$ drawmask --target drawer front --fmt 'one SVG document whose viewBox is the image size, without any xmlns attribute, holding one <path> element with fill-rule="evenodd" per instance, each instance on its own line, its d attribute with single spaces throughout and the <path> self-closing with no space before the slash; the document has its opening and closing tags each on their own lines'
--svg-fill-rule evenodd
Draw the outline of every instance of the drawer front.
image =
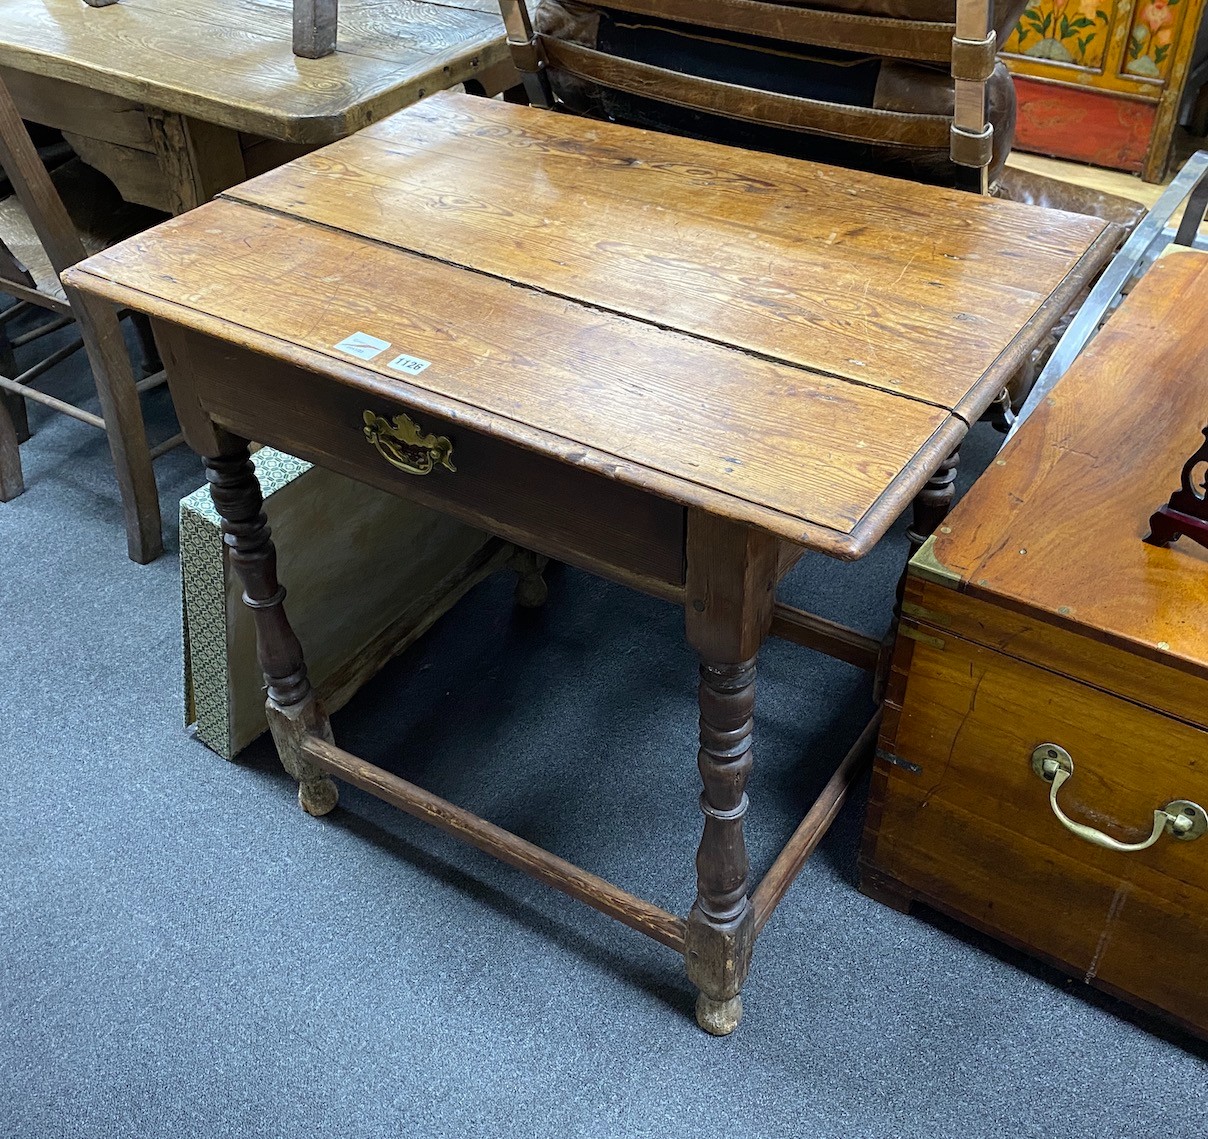
<svg viewBox="0 0 1208 1139">
<path fill-rule="evenodd" d="M 863 862 L 870 879 L 888 878 L 913 895 L 1069 969 L 1086 980 L 1166 1013 L 1199 1032 L 1208 1031 L 1208 990 L 1202 983 L 1202 964 L 1208 957 L 1208 835 L 1183 843 L 1165 833 L 1151 848 L 1133 853 L 1102 849 L 1066 830 L 1051 810 L 1048 784 L 1034 773 L 1031 758 L 1038 745 L 1053 742 L 1071 755 L 1074 773 L 1058 793 L 1058 805 L 1071 819 L 1131 844 L 1150 836 L 1155 810 L 1177 799 L 1208 806 L 1208 733 L 1024 662 L 927 629 L 917 641 L 908 625 L 900 639 L 870 806 Z"/>
<path fill-rule="evenodd" d="M 157 329 L 167 361 L 181 361 L 206 413 L 228 430 L 413 500 L 535 550 L 664 597 L 682 596 L 685 512 L 681 506 L 377 395 L 310 373 L 294 365 L 177 328 Z M 366 412 L 390 425 L 400 414 L 409 415 L 421 434 L 447 438 L 452 448 L 446 464 L 438 455 L 429 473 L 419 474 L 392 465 L 388 453 L 410 466 L 427 466 L 423 447 L 392 446 L 387 437 L 379 448 L 366 434 Z"/>
</svg>

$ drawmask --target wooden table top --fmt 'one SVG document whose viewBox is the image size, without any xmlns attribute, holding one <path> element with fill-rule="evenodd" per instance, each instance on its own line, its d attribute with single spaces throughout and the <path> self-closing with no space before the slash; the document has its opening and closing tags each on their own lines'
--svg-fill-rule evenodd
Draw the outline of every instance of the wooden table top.
<svg viewBox="0 0 1208 1139">
<path fill-rule="evenodd" d="M 1208 254 L 1187 251 L 1171 254 L 1156 263 L 984 475 L 973 492 L 949 517 L 950 534 L 937 534 L 933 555 L 966 583 L 967 592 L 998 598 L 1042 619 L 1066 625 L 1208 676 L 1208 622 L 1203 617 L 1208 583 L 1208 552 L 1184 537 L 1167 549 L 1145 544 L 1149 518 L 1180 485 L 1181 468 L 1202 443 L 1208 410 L 1203 378 L 1208 371 L 1208 323 L 1202 298 L 1208 297 Z"/>
<path fill-rule="evenodd" d="M 292 0 L 125 0 L 97 10 L 78 0 L 0 0 L 0 66 L 58 79 L 234 129 L 293 143 L 320 144 L 345 136 L 435 90 L 444 89 L 509 59 L 497 0 L 341 0 L 337 52 L 320 60 L 301 59 L 292 54 Z"/>
<path fill-rule="evenodd" d="M 1109 250 L 1100 221 L 458 95 L 442 95 L 235 189 L 219 200 L 91 258 L 72 279 L 138 310 L 262 351 L 677 501 L 755 524 L 788 540 L 848 558 L 866 553 L 947 454 Z M 355 331 L 389 341 L 391 350 L 362 363 L 334 347 Z M 432 363 L 410 377 L 387 366 L 398 352 Z"/>
</svg>

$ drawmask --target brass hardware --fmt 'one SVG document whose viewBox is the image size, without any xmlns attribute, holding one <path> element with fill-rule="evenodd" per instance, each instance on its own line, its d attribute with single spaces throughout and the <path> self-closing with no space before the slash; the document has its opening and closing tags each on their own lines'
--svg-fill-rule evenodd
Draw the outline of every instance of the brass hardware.
<svg viewBox="0 0 1208 1139">
<path fill-rule="evenodd" d="M 902 615 L 922 620 L 932 625 L 945 628 L 949 626 L 950 622 L 948 616 L 929 609 L 910 601 L 904 601 L 901 606 Z"/>
<path fill-rule="evenodd" d="M 960 576 L 937 560 L 934 553 L 935 536 L 931 534 L 910 561 L 910 570 L 917 578 L 952 589 L 959 588 Z"/>
<path fill-rule="evenodd" d="M 1099 847 L 1119 852 L 1131 852 L 1143 850 L 1155 844 L 1165 832 L 1178 841 L 1193 841 L 1208 831 L 1208 814 L 1198 804 L 1185 800 L 1175 800 L 1154 811 L 1153 827 L 1149 838 L 1139 843 L 1123 843 L 1096 829 L 1074 821 L 1064 814 L 1057 802 L 1057 795 L 1063 785 L 1073 775 L 1073 760 L 1067 751 L 1056 744 L 1044 743 L 1035 748 L 1031 757 L 1032 770 L 1037 776 L 1050 784 L 1049 800 L 1052 811 L 1060 823 L 1073 834 Z"/>
<path fill-rule="evenodd" d="M 439 464 L 451 472 L 457 471 L 451 460 L 453 445 L 447 437 L 421 433 L 419 426 L 406 414 L 398 414 L 392 423 L 370 411 L 364 411 L 364 433 L 367 439 L 392 466 L 407 473 L 419 475 L 429 474 Z"/>
<path fill-rule="evenodd" d="M 906 625 L 900 625 L 898 631 L 898 635 L 930 646 L 943 651 L 946 647 L 944 640 L 924 633 L 917 629 Z"/>
</svg>

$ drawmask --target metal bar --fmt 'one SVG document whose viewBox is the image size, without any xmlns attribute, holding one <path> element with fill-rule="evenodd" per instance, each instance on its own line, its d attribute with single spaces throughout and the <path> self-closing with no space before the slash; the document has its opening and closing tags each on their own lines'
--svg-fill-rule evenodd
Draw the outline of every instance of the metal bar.
<svg viewBox="0 0 1208 1139">
<path fill-rule="evenodd" d="M 1208 169 L 1208 151 L 1199 151 L 1191 157 L 1128 239 L 1096 283 L 1047 362 L 1004 440 L 1009 441 L 1057 382 L 1100 327 L 1117 295 L 1128 282 L 1155 243 L 1162 241 L 1164 229 L 1178 207 L 1196 188 Z"/>
<path fill-rule="evenodd" d="M 22 385 L 6 377 L 0 376 L 0 390 L 10 391 L 24 398 L 41 404 L 101 430 L 105 429 L 104 421 L 100 417 L 79 408 L 71 404 L 33 388 Z"/>
<path fill-rule="evenodd" d="M 13 348 L 18 348 L 70 325 L 74 321 L 73 317 L 60 315 L 53 320 L 34 329 L 18 335 L 11 338 L 10 342 Z"/>
<path fill-rule="evenodd" d="M 684 951 L 685 921 L 489 822 L 421 788 L 312 735 L 301 743 L 304 755 L 326 771 L 424 821 L 570 895 L 680 953 Z"/>
<path fill-rule="evenodd" d="M 1208 178 L 1201 178 L 1191 192 L 1174 240 L 1176 244 L 1187 246 L 1192 245 L 1203 221 L 1208 204 Z"/>
<path fill-rule="evenodd" d="M 757 936 L 789 889 L 810 855 L 827 832 L 843 805 L 854 782 L 858 778 L 871 755 L 883 713 L 880 707 L 861 733 L 751 897 Z"/>
<path fill-rule="evenodd" d="M 877 667 L 881 646 L 877 639 L 830 620 L 778 602 L 773 611 L 770 635 L 810 648 L 868 671 L 874 671 Z"/>
<path fill-rule="evenodd" d="M 154 460 L 178 446 L 182 445 L 185 441 L 183 433 L 179 433 L 166 440 L 150 449 L 150 458 Z"/>
</svg>

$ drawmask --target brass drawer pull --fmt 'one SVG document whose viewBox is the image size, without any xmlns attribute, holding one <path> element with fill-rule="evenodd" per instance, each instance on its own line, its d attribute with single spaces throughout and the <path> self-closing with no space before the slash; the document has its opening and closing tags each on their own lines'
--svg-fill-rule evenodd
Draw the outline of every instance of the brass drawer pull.
<svg viewBox="0 0 1208 1139">
<path fill-rule="evenodd" d="M 439 464 L 451 472 L 457 471 L 451 460 L 453 445 L 447 437 L 421 433 L 420 427 L 406 414 L 398 414 L 392 423 L 370 411 L 364 411 L 364 434 L 386 461 L 399 470 L 416 475 L 427 475 Z"/>
<path fill-rule="evenodd" d="M 1153 829 L 1148 839 L 1138 843 L 1123 843 L 1098 830 L 1070 819 L 1061 809 L 1057 801 L 1058 792 L 1073 773 L 1073 760 L 1065 749 L 1051 743 L 1043 743 L 1032 752 L 1031 765 L 1035 774 L 1050 784 L 1049 800 L 1052 811 L 1060 823 L 1073 834 L 1101 848 L 1121 852 L 1141 851 L 1155 844 L 1165 831 L 1178 841 L 1192 841 L 1208 831 L 1208 815 L 1198 804 L 1185 800 L 1176 800 L 1154 811 Z"/>
</svg>

